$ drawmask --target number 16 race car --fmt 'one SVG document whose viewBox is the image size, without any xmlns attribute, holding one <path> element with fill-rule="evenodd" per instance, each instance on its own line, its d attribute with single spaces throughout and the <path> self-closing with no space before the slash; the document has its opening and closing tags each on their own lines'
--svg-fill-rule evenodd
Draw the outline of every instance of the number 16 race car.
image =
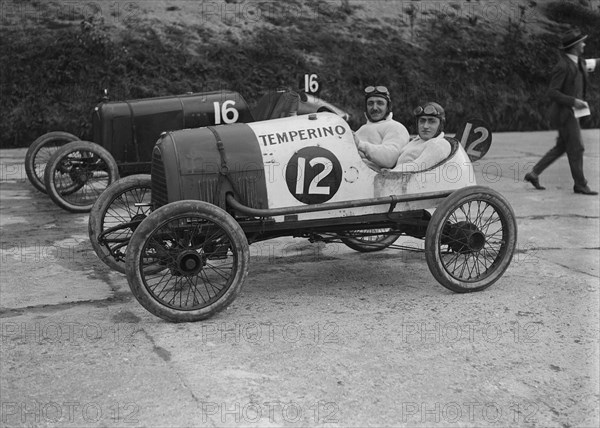
<svg viewBox="0 0 600 428">
<path fill-rule="evenodd" d="M 219 124 L 227 124 L 272 119 L 294 114 L 298 115 L 321 111 L 329 111 L 347 117 L 347 113 L 311 94 L 280 90 L 265 93 L 252 110 L 240 93 L 227 90 L 216 91 L 124 101 L 109 101 L 107 96 L 94 109 L 92 115 L 93 142 L 81 141 L 74 135 L 59 130 L 44 134 L 30 145 L 25 158 L 25 170 L 30 181 L 35 188 L 48 194 L 59 207 L 72 212 L 89 212 L 95 202 L 105 189 L 120 177 L 149 173 L 152 149 L 161 132 L 165 131 Z"/>
<path fill-rule="evenodd" d="M 368 167 L 358 155 L 351 129 L 341 117 L 331 113 L 312 114 L 264 121 L 178 130 L 162 134 L 152 151 L 151 188 L 151 210 L 128 226 L 133 233 L 127 243 L 125 270 L 132 293 L 148 311 L 168 321 L 185 322 L 202 320 L 220 311 L 233 301 L 247 278 L 250 244 L 282 236 L 303 237 L 312 241 L 341 242 L 358 251 L 375 251 L 390 247 L 400 235 L 423 239 L 427 264 L 432 274 L 441 285 L 457 293 L 480 291 L 497 282 L 509 265 L 516 246 L 517 228 L 514 213 L 506 199 L 496 191 L 476 184 L 471 160 L 457 139 L 447 138 L 452 147 L 449 157 L 432 168 L 407 172 L 377 172 Z"/>
</svg>

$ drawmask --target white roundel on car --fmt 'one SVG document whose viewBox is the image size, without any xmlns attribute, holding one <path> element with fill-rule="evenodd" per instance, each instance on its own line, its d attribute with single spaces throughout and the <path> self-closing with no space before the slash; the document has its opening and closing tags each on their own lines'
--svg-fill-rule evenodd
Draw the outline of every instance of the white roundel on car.
<svg viewBox="0 0 600 428">
<path fill-rule="evenodd" d="M 361 175 L 359 171 L 365 167 L 356 149 L 351 129 L 345 121 L 335 114 L 327 113 L 318 113 L 312 118 L 305 116 L 298 116 L 248 124 L 256 134 L 258 143 L 262 152 L 269 205 L 269 208 L 273 208 L 366 198 L 373 197 L 373 180 L 374 172 Z"/>
</svg>

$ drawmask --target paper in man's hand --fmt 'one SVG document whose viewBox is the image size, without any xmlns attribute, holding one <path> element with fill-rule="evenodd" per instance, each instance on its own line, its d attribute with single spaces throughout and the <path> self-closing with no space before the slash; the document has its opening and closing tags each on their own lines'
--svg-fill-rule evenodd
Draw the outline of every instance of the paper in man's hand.
<svg viewBox="0 0 600 428">
<path fill-rule="evenodd" d="M 586 106 L 583 108 L 579 108 L 573 107 L 575 117 L 578 118 L 590 115 L 591 113 L 589 106 L 586 101 Z"/>
</svg>

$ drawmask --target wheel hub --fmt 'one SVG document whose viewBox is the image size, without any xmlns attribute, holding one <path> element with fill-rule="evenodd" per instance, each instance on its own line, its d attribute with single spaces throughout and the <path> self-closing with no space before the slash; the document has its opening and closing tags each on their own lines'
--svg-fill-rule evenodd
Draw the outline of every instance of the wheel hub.
<svg viewBox="0 0 600 428">
<path fill-rule="evenodd" d="M 188 250 L 183 252 L 178 255 L 176 264 L 178 273 L 183 276 L 192 276 L 198 274 L 203 268 L 206 262 L 205 257 L 197 252 L 192 250 Z"/>
<path fill-rule="evenodd" d="M 466 222 L 460 222 L 450 226 L 450 229 L 446 235 L 447 237 L 447 243 L 453 251 L 461 253 L 477 252 L 483 249 L 486 243 L 485 235 L 472 223 L 464 221 Z"/>
<path fill-rule="evenodd" d="M 71 178 L 74 183 L 82 184 L 87 183 L 92 177 L 93 179 L 93 174 L 91 171 L 87 171 L 82 169 L 78 169 L 71 171 L 70 176 L 71 174 Z"/>
</svg>

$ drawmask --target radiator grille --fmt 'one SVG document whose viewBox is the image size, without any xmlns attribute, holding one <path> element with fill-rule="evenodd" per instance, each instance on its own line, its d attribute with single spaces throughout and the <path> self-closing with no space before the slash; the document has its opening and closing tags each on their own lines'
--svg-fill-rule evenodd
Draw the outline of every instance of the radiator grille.
<svg viewBox="0 0 600 428">
<path fill-rule="evenodd" d="M 166 179 L 162 158 L 162 154 L 159 147 L 155 147 L 152 154 L 151 179 L 151 197 L 154 210 L 168 203 Z"/>
</svg>

